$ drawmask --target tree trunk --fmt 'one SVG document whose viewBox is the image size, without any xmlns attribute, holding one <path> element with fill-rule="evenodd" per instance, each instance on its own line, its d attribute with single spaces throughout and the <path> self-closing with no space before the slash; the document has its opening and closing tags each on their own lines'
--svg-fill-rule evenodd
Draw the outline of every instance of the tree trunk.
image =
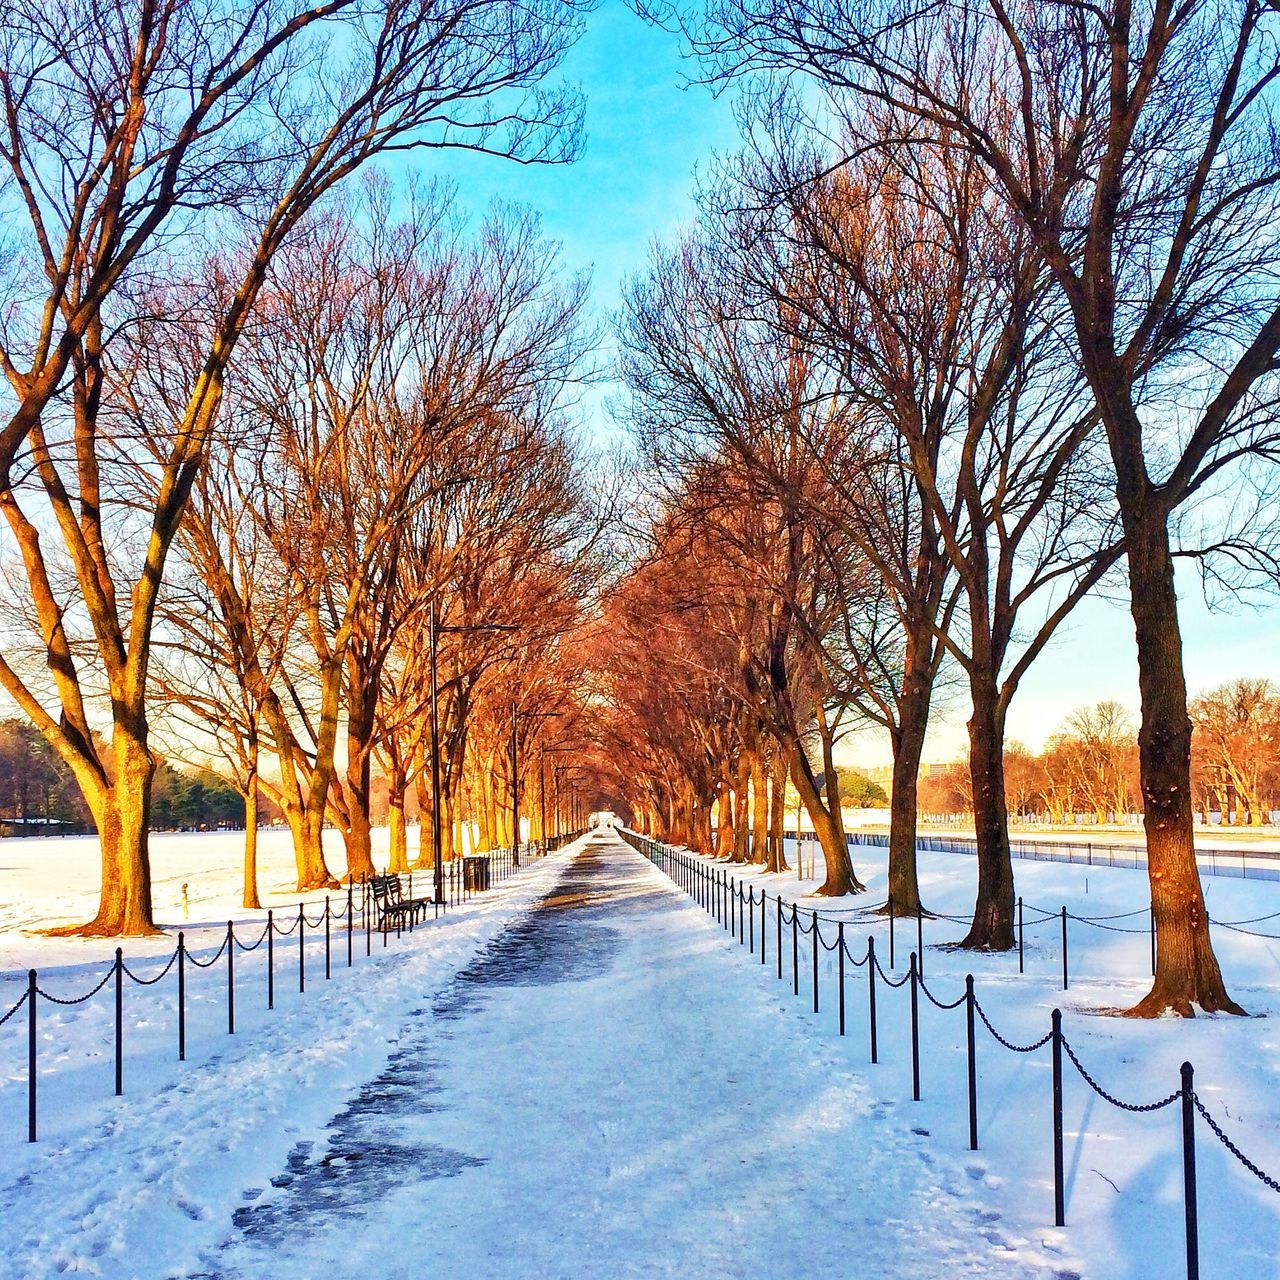
<svg viewBox="0 0 1280 1280">
<path fill-rule="evenodd" d="M 102 864 L 102 879 L 98 912 L 88 924 L 50 930 L 53 935 L 99 936 L 138 936 L 158 933 L 152 910 L 148 841 L 151 788 L 156 765 L 147 745 L 145 721 L 140 713 L 130 717 L 132 724 L 126 727 L 119 715 L 113 728 L 112 749 L 115 774 L 109 787 L 102 788 L 96 796 L 85 794 L 98 830 Z"/>
<path fill-rule="evenodd" d="M 258 741 L 254 736 L 249 743 L 249 765 L 244 797 L 245 828 L 244 859 L 243 907 L 250 909 L 261 909 L 257 878 L 257 854 L 259 807 L 258 764 Z"/>
<path fill-rule="evenodd" d="M 920 907 L 917 849 L 918 779 L 928 722 L 931 690 L 927 682 L 908 673 L 899 711 L 899 720 L 891 735 L 893 758 L 890 806 L 890 827 L 887 852 L 888 890 L 896 914 L 913 915 Z"/>
<path fill-rule="evenodd" d="M 718 800 L 716 857 L 729 859 L 733 858 L 737 837 L 737 827 L 735 815 L 735 802 L 733 792 L 733 777 L 727 761 L 723 767 Z"/>
<path fill-rule="evenodd" d="M 816 893 L 825 896 L 842 896 L 846 894 L 863 892 L 865 888 L 854 873 L 838 809 L 832 812 L 824 804 L 810 765 L 800 742 L 796 739 L 788 747 L 791 777 L 817 836 L 823 853 L 826 877 Z"/>
<path fill-rule="evenodd" d="M 443 862 L 450 862 L 457 856 L 454 842 L 453 799 L 446 774 L 442 782 L 440 829 L 441 833 L 442 857 Z"/>
<path fill-rule="evenodd" d="M 710 797 L 696 796 L 695 801 L 694 848 L 701 853 L 708 854 L 712 852 L 713 845 L 711 823 L 711 801 Z"/>
<path fill-rule="evenodd" d="M 993 673 L 976 662 L 970 671 L 970 691 L 974 709 L 968 724 L 970 743 L 970 764 L 978 863 L 978 883 L 972 926 L 959 945 L 964 948 L 986 950 L 1010 950 L 1015 944 L 1014 921 L 1014 887 L 1008 831 L 1003 762 L 1004 719 L 999 710 Z"/>
<path fill-rule="evenodd" d="M 497 797 L 500 793 L 505 800 L 508 794 L 508 789 L 504 780 L 502 785 L 498 785 L 499 780 L 494 776 L 491 794 L 493 799 L 492 815 L 495 829 L 495 834 L 500 847 L 508 849 L 512 847 L 511 828 L 511 812 L 507 803 L 497 804 Z"/>
<path fill-rule="evenodd" d="M 477 801 L 478 843 L 478 852 L 489 852 L 494 846 L 494 837 L 491 808 L 489 800 L 489 788 L 487 770 L 482 767 L 479 775 Z"/>
<path fill-rule="evenodd" d="M 409 869 L 405 812 L 405 802 L 407 787 L 404 769 L 393 764 L 388 773 L 388 802 L 389 872 L 393 874 L 407 873 Z"/>
<path fill-rule="evenodd" d="M 732 861 L 740 863 L 747 861 L 749 854 L 749 804 L 753 746 L 744 743 L 738 757 L 736 780 L 734 790 L 734 840 L 731 855 Z"/>
<path fill-rule="evenodd" d="M 418 807 L 420 836 L 418 854 L 411 864 L 412 870 L 433 869 L 432 821 L 434 798 L 431 793 L 430 781 L 428 771 L 420 771 L 415 779 L 414 786 Z"/>
<path fill-rule="evenodd" d="M 1137 1016 L 1157 1016 L 1168 1011 L 1191 1017 L 1197 1004 L 1205 1011 L 1245 1012 L 1228 995 L 1212 945 L 1198 868 L 1195 860 L 1191 778 L 1191 737 L 1173 568 L 1165 519 L 1152 513 L 1133 520 L 1131 503 L 1124 504 L 1132 615 L 1137 643 L 1141 705 L 1139 760 L 1152 905 L 1157 933 L 1157 967 L 1151 992 L 1130 1011 Z"/>
<path fill-rule="evenodd" d="M 346 826 L 344 832 L 348 879 L 354 882 L 377 874 L 372 859 L 370 807 L 371 777 L 371 752 L 374 729 L 374 718 L 370 692 L 362 684 L 354 658 L 348 658 L 347 758 L 346 783 L 349 800 Z"/>
<path fill-rule="evenodd" d="M 768 818 L 768 778 L 764 765 L 764 750 L 758 749 L 752 756 L 751 778 L 752 820 L 749 859 L 752 863 L 765 864 L 767 860 Z"/>
<path fill-rule="evenodd" d="M 330 659 L 321 665 L 321 706 L 314 769 L 311 776 L 302 824 L 302 843 L 297 891 L 301 892 L 338 886 L 327 865 L 323 848 L 323 833 L 328 810 L 329 789 L 335 772 L 334 753 L 337 737 L 342 681 L 342 667 L 340 662 Z"/>
<path fill-rule="evenodd" d="M 367 763 L 363 771 L 366 775 L 361 783 L 359 793 L 351 795 L 348 824 L 343 833 L 347 865 L 347 877 L 356 882 L 376 874 L 372 856 L 372 830 L 369 814 L 369 787 Z"/>
<path fill-rule="evenodd" d="M 692 810 L 692 786 L 686 781 L 680 783 L 672 800 L 672 816 L 670 840 L 675 845 L 688 846 L 693 837 L 692 828 L 693 815 Z"/>
<path fill-rule="evenodd" d="M 785 757 L 781 751 L 776 751 L 773 755 L 769 813 L 769 835 L 766 868 L 771 872 L 779 872 L 787 869 L 784 844 L 786 784 L 788 771 Z"/>
</svg>

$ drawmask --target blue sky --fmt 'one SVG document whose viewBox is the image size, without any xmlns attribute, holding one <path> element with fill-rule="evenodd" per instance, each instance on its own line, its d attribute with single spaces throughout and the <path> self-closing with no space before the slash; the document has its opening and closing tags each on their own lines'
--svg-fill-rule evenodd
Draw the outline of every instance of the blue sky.
<svg viewBox="0 0 1280 1280">
<path fill-rule="evenodd" d="M 473 155 L 431 153 L 430 172 L 456 180 L 463 205 L 479 210 L 498 197 L 532 206 L 541 213 L 547 235 L 560 242 L 566 266 L 592 271 L 594 307 L 603 321 L 617 304 L 621 280 L 643 264 L 653 239 L 670 239 L 691 219 L 697 172 L 716 154 L 734 149 L 737 135 L 730 101 L 684 82 L 689 71 L 675 36 L 649 27 L 618 0 L 605 0 L 565 64 L 564 78 L 581 84 L 587 98 L 586 144 L 582 158 L 571 166 L 533 168 Z M 1009 735 L 1035 747 L 1075 708 L 1108 697 L 1137 710 L 1137 675 L 1131 622 L 1124 604 L 1092 599 L 1078 610 L 1055 643 L 1030 672 L 1010 711 Z M 1243 674 L 1280 677 L 1280 607 L 1212 612 L 1203 603 L 1194 576 L 1181 577 L 1187 676 L 1192 692 Z M 926 754 L 931 761 L 955 759 L 964 748 L 965 699 L 957 695 L 939 710 Z M 605 402 L 610 389 L 606 382 L 586 398 L 589 431 L 604 442 L 613 432 Z M 868 766 L 888 762 L 888 743 L 867 734 L 849 745 L 848 755 Z"/>
<path fill-rule="evenodd" d="M 591 270 L 595 306 L 602 319 L 617 305 L 622 278 L 642 265 L 654 239 L 671 239 L 691 220 L 697 171 L 717 152 L 732 151 L 738 139 L 729 98 L 715 98 L 705 87 L 684 85 L 691 66 L 682 59 L 678 37 L 650 27 L 618 0 L 608 0 L 589 18 L 586 35 L 571 51 L 563 68 L 563 79 L 581 85 L 587 99 L 585 147 L 579 160 L 569 166 L 529 166 L 463 153 L 430 153 L 430 171 L 454 179 L 461 202 L 475 211 L 497 198 L 533 206 L 541 214 L 546 235 L 560 243 L 563 262 L 570 270 Z M 594 426 L 608 431 L 608 423 L 598 419 Z"/>
</svg>

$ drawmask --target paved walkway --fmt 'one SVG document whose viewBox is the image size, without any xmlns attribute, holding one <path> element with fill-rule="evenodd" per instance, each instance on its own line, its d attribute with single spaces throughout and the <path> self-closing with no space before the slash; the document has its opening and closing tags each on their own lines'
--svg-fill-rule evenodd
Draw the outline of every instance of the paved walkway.
<svg viewBox="0 0 1280 1280">
<path fill-rule="evenodd" d="M 659 872 L 610 832 L 590 839 L 543 902 L 456 978 L 441 998 L 406 1021 L 386 1070 L 330 1122 L 324 1143 L 300 1144 L 270 1187 L 250 1190 L 232 1236 L 207 1265 L 216 1276 L 537 1277 L 883 1277 L 1054 1276 L 1039 1254 L 1005 1238 L 984 1194 L 982 1167 L 940 1155 L 935 1140 L 912 1134 L 905 1110 L 873 1101 L 830 1038 L 807 1032 L 783 1011 L 784 999 Z"/>
</svg>

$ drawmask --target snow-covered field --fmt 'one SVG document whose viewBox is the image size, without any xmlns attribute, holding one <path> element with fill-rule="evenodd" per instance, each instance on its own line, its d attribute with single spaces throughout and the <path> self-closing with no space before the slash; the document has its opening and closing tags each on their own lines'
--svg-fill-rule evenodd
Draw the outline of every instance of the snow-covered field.
<svg viewBox="0 0 1280 1280">
<path fill-rule="evenodd" d="M 96 910 L 100 877 L 99 845 L 95 836 L 0 839 L 0 971 L 111 959 L 116 943 L 99 940 L 41 938 L 40 930 L 90 919 Z M 150 838 L 154 909 L 157 922 L 174 933 L 183 928 L 194 945 L 225 930 L 227 920 L 262 920 L 266 909 L 297 912 L 296 873 L 289 833 L 283 829 L 263 829 L 258 838 L 258 878 L 262 912 L 242 908 L 244 832 L 160 833 Z M 173 937 L 127 941 L 125 955 L 166 954 L 173 948 Z M 346 868 L 340 832 L 325 831 L 325 851 L 330 868 L 340 876 Z M 373 831 L 375 864 L 386 866 L 388 835 L 385 828 Z M 418 826 L 409 827 L 409 858 L 417 857 Z M 188 910 L 184 920 L 182 885 L 187 884 Z M 309 904 L 322 900 L 309 894 Z"/>
<path fill-rule="evenodd" d="M 846 968 L 847 1037 L 837 1036 L 835 955 L 819 953 L 821 1012 L 811 1012 L 809 938 L 800 938 L 800 997 L 791 995 L 789 936 L 785 981 L 777 982 L 772 928 L 764 966 L 672 888 L 673 910 L 622 919 L 628 948 L 615 973 L 642 979 L 635 989 L 601 981 L 574 1013 L 577 1038 L 535 1069 L 523 1065 L 528 1039 L 544 1022 L 558 1045 L 557 1001 L 578 1000 L 579 988 L 511 989 L 507 1009 L 460 1058 L 458 1120 L 473 1143 L 506 1113 L 462 1114 L 511 1082 L 488 1079 L 485 1064 L 502 1053 L 522 1064 L 508 1150 L 546 1164 L 556 1154 L 572 1168 L 595 1169 L 600 1143 L 655 1142 L 659 1128 L 718 1134 L 710 1148 L 687 1144 L 667 1215 L 726 1231 L 725 1186 L 744 1189 L 734 1233 L 801 1232 L 806 1176 L 837 1181 L 866 1222 L 937 1218 L 936 1268 L 916 1255 L 902 1276 L 980 1274 L 1111 1280 L 1184 1275 L 1179 1107 L 1137 1116 L 1110 1107 L 1066 1063 L 1066 1231 L 1053 1228 L 1049 1053 L 1011 1054 L 978 1026 L 980 1152 L 968 1153 L 963 1010 L 939 1011 L 921 996 L 923 1101 L 912 1103 L 906 991 L 878 986 L 879 1065 L 867 1063 L 866 969 Z M 125 986 L 124 1099 L 113 1097 L 113 1006 L 110 987 L 83 1006 L 39 1005 L 40 1143 L 26 1144 L 26 1010 L 0 1029 L 0 1210 L 5 1226 L 0 1278 L 78 1271 L 107 1276 L 200 1276 L 249 1190 L 260 1189 L 308 1142 L 323 1152 L 329 1120 L 386 1065 L 413 1014 L 555 882 L 569 855 L 555 856 L 445 919 L 345 967 L 345 946 L 335 931 L 335 976 L 325 983 L 320 939 L 309 943 L 307 994 L 298 994 L 292 939 L 277 942 L 276 1011 L 266 1011 L 263 951 L 236 954 L 236 1036 L 226 1034 L 226 965 L 187 972 L 187 1063 L 176 1062 L 175 974 L 153 987 Z M 1145 1104 L 1175 1091 L 1182 1060 L 1194 1062 L 1198 1094 L 1227 1133 L 1266 1170 L 1280 1172 L 1280 938 L 1280 917 L 1214 932 L 1229 987 L 1253 1017 L 1139 1022 L 1103 1014 L 1138 999 L 1150 978 L 1145 916 L 1146 875 L 1129 870 L 1017 861 L 1014 873 L 1028 908 L 1026 960 L 947 951 L 964 926 L 944 919 L 925 920 L 925 979 L 939 1000 L 955 1000 L 972 970 L 982 1005 L 1002 1035 L 1025 1045 L 1047 1032 L 1051 1008 L 1063 1009 L 1065 1035 L 1099 1083 L 1122 1099 Z M 89 840 L 0 842 L 0 1014 L 20 995 L 30 965 L 47 991 L 76 995 L 95 983 L 115 950 L 112 942 L 34 937 L 29 928 L 88 917 L 96 899 L 96 846 Z M 1198 1123 L 1202 1274 L 1252 1280 L 1280 1276 L 1280 1197 L 1246 1172 Z M 239 835 L 163 837 L 156 841 L 157 914 L 169 929 L 186 928 L 196 955 L 212 955 L 230 918 L 262 917 L 239 909 Z M 534 1233 L 553 1258 L 558 1230 L 574 1238 L 563 1274 L 740 1275 L 763 1264 L 757 1247 L 735 1255 L 694 1250 L 682 1274 L 669 1247 L 660 1268 L 615 1203 L 581 1207 L 555 1202 L 555 1214 Z M 811 896 L 815 883 L 733 867 L 733 877 L 844 922 L 851 954 L 862 957 L 870 934 L 888 966 L 888 922 L 864 911 L 885 894 L 878 850 L 854 849 L 869 895 L 837 903 Z M 958 854 L 923 855 L 922 890 L 934 911 L 962 917 L 971 906 L 975 861 Z M 1280 884 L 1210 879 L 1205 892 L 1214 919 L 1238 922 L 1280 912 Z M 555 1188 L 528 1183 L 525 1198 L 467 1244 L 470 1274 L 544 1275 L 557 1272 L 486 1267 L 481 1247 L 553 1201 Z M 285 833 L 263 833 L 260 855 L 264 906 L 297 910 Z M 600 1118 L 632 1094 L 594 1071 L 631 1060 L 664 1098 L 662 1113 Z M 779 1274 L 875 1276 L 881 1252 L 850 1239 L 848 1267 L 790 1259 Z M 679 1040 L 655 1050 L 639 1031 L 641 1010 L 679 1005 Z M 582 1090 L 602 1100 L 580 1103 L 595 1129 L 565 1138 L 565 1115 L 541 1109 L 541 1092 L 559 1089 L 574 1116 Z M 600 1167 L 656 1199 L 656 1174 L 634 1150 Z M 1030 921 L 1065 905 L 1074 916 L 1122 918 L 1069 925 L 1071 989 L 1062 992 L 1059 920 Z M 702 1053 L 702 1066 L 667 1076 L 700 1091 L 695 1099 L 666 1096 L 662 1058 Z M 125 942 L 139 974 L 156 973 L 173 937 Z M 619 1250 L 628 1238 L 635 1253 L 594 1256 L 583 1242 L 602 1213 Z M 459 1223 L 485 1211 L 449 1179 L 438 1191 Z M 730 1119 L 751 1111 L 770 1140 L 735 1146 Z M 904 973 L 916 926 L 897 922 L 897 974 Z M 254 1275 L 336 1275 L 338 1271 L 280 1265 Z M 971 1252 L 973 1224 L 987 1241 L 984 1264 Z M 856 1151 L 869 1140 L 882 1152 L 869 1168 Z M 178 887 L 189 884 L 190 920 L 183 921 Z M 654 985 L 678 954 L 668 993 Z M 953 1229 L 969 1241 L 955 1253 L 943 1238 Z M 734 1182 L 739 1160 L 759 1176 Z M 458 1275 L 446 1261 L 423 1274 Z M 723 1075 L 723 1098 L 705 1092 Z"/>
<path fill-rule="evenodd" d="M 403 1020 L 549 887 L 565 854 L 537 863 L 503 885 L 383 948 L 375 934 L 371 959 L 359 945 L 350 970 L 341 933 L 335 932 L 333 978 L 325 981 L 321 936 L 310 940 L 305 995 L 298 991 L 295 939 L 277 941 L 275 1010 L 266 1009 L 265 952 L 236 953 L 236 1034 L 227 1034 L 225 963 L 187 973 L 187 1061 L 177 1062 L 175 974 L 147 988 L 125 984 L 124 1097 L 114 1097 L 114 1011 L 110 987 L 85 1004 L 64 1009 L 41 1001 L 38 1012 L 40 1141 L 26 1144 L 26 1009 L 0 1030 L 0 1220 L 4 1224 L 0 1277 L 29 1278 L 66 1272 L 143 1277 L 196 1274 L 201 1252 L 222 1239 L 247 1187 L 262 1185 L 283 1166 L 295 1144 L 320 1130 L 353 1090 L 382 1070 Z M 195 922 L 251 914 L 231 910 L 238 897 L 234 836 L 157 840 L 159 916 L 178 924 L 166 888 L 187 879 Z M 42 988 L 78 994 L 102 971 L 104 943 L 24 937 L 16 927 L 23 841 L 0 844 L 7 928 L 4 939 L 6 965 L 39 964 Z M 40 842 L 45 877 L 36 889 L 41 918 L 73 917 L 90 905 L 90 841 Z M 287 901 L 287 860 L 276 847 L 263 881 L 277 902 Z M 126 958 L 171 950 L 171 939 L 127 940 Z M 6 973 L 5 1000 L 20 988 L 13 970 Z M 142 976 L 158 971 L 157 960 L 137 960 Z"/>
<path fill-rule="evenodd" d="M 1280 917 L 1242 926 L 1271 938 L 1216 928 L 1215 942 L 1229 988 L 1252 1016 L 1140 1021 L 1105 1014 L 1135 1002 L 1149 987 L 1150 951 L 1145 915 L 1069 926 L 1070 988 L 1062 991 L 1060 922 L 1051 918 L 1032 927 L 1030 905 L 1088 918 L 1144 910 L 1149 900 L 1144 872 L 1018 861 L 1013 869 L 1027 909 L 1025 974 L 1018 974 L 1018 955 L 979 955 L 946 949 L 964 934 L 963 923 L 925 919 L 925 980 L 944 1004 L 961 996 L 966 972 L 975 974 L 977 998 L 1005 1039 L 1026 1045 L 1048 1032 L 1052 1008 L 1063 1010 L 1065 1037 L 1100 1084 L 1124 1102 L 1154 1102 L 1178 1089 L 1181 1062 L 1194 1063 L 1197 1093 L 1229 1136 L 1266 1171 L 1280 1176 L 1280 938 Z M 1180 1111 L 1176 1104 L 1154 1114 L 1136 1115 L 1118 1110 L 1093 1093 L 1067 1061 L 1065 1068 L 1066 1241 L 1083 1275 L 1100 1278 L 1173 1277 L 1185 1274 Z M 1001 1207 L 1032 1235 L 1053 1222 L 1050 1058 L 1048 1048 L 1023 1056 L 1000 1047 L 979 1023 L 979 1123 L 982 1167 L 998 1178 Z M 1280 1197 L 1249 1173 L 1197 1122 L 1202 1274 L 1244 1280 L 1271 1280 L 1280 1275 Z M 912 1111 L 943 1147 L 954 1152 L 968 1146 L 964 1009 L 940 1011 L 921 995 L 922 1096 Z M 776 895 L 833 921 L 844 918 L 849 951 L 861 959 L 870 935 L 888 967 L 888 921 L 865 913 L 861 903 L 885 901 L 885 872 L 872 849 L 854 848 L 855 864 L 869 891 L 866 898 L 837 902 L 812 896 L 817 881 L 719 864 L 736 882 Z M 777 984 L 772 916 L 765 964 L 741 951 L 760 982 L 773 982 L 790 998 L 798 1016 L 837 1034 L 835 953 L 819 952 L 820 1013 L 811 1013 L 811 939 L 800 938 L 800 995 L 792 998 L 790 931 L 784 930 L 784 981 Z M 906 990 L 890 991 L 878 989 L 879 1065 L 864 1070 L 880 1097 L 911 1100 L 909 1009 Z M 921 855 L 922 896 L 934 912 L 960 916 L 972 908 L 975 860 L 942 853 Z M 1208 907 L 1216 920 L 1238 921 L 1280 912 L 1280 884 L 1212 879 L 1206 882 Z M 847 1053 L 866 1063 L 868 1037 L 866 970 L 846 967 Z M 915 943 L 915 921 L 897 921 L 897 974 L 904 974 Z M 834 942 L 834 924 L 825 924 L 823 938 Z"/>
</svg>

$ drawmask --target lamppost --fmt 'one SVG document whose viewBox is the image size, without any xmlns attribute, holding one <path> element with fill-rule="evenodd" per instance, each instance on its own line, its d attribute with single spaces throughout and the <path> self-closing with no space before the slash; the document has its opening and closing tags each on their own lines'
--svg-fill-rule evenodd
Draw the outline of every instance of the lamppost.
<svg viewBox="0 0 1280 1280">
<path fill-rule="evenodd" d="M 539 775 L 539 783 L 542 827 L 545 839 L 546 825 L 545 794 L 545 754 L 550 753 L 569 753 L 578 749 L 570 746 L 554 746 L 548 747 L 544 744 L 540 744 Z M 554 789 L 553 822 L 557 838 L 561 833 L 560 826 L 561 819 L 559 775 L 561 771 L 561 766 L 556 765 L 553 772 Z"/>
<path fill-rule="evenodd" d="M 511 749 L 512 783 L 513 862 L 513 866 L 518 867 L 520 839 L 518 740 L 518 719 L 557 718 L 564 713 L 557 711 L 538 712 L 534 711 L 522 712 L 514 701 L 512 707 Z M 545 819 L 545 808 L 542 815 Z M 545 827 L 543 833 L 545 840 Z"/>
<path fill-rule="evenodd" d="M 511 632 L 521 629 L 515 624 L 442 625 L 437 623 L 436 606 L 434 599 L 429 606 L 429 641 L 431 744 L 432 800 L 432 837 L 434 904 L 445 905 L 442 853 L 441 807 L 441 786 L 439 752 L 437 665 L 437 643 L 439 634 L 474 632 Z"/>
<path fill-rule="evenodd" d="M 579 810 L 580 806 L 578 789 L 576 785 L 570 788 L 568 809 L 569 829 L 575 831 L 579 829 L 578 824 L 580 820 Z M 560 785 L 560 774 L 571 775 L 578 775 L 591 772 L 583 766 L 575 765 L 555 767 L 557 813 L 559 811 Z M 567 748 L 552 748 L 549 750 L 570 750 Z"/>
</svg>

